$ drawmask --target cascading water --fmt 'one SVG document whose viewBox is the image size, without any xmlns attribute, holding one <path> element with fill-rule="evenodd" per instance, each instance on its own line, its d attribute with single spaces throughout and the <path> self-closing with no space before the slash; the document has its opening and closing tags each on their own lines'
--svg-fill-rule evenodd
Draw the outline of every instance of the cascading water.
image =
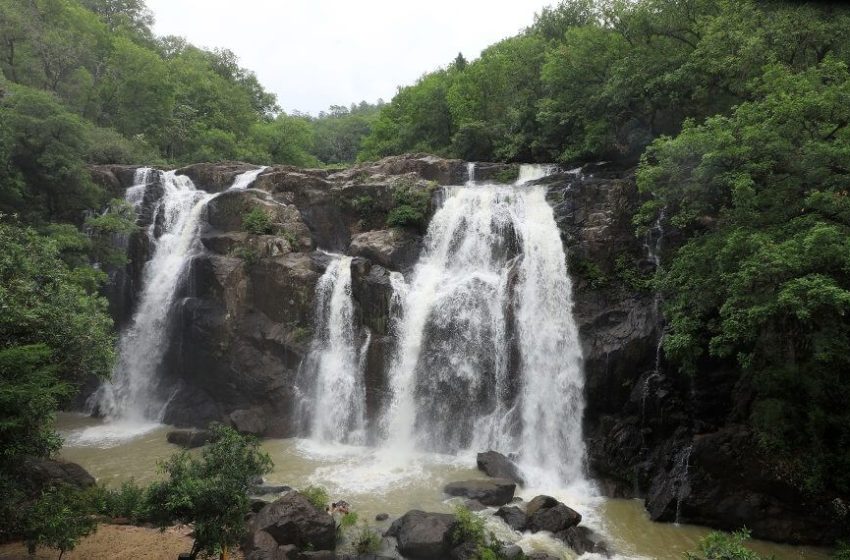
<svg viewBox="0 0 850 560">
<path fill-rule="evenodd" d="M 364 444 L 365 426 L 365 382 L 363 376 L 365 351 L 368 344 L 368 332 L 363 338 L 354 321 L 354 307 L 351 295 L 351 269 L 352 257 L 335 255 L 320 279 L 316 291 L 315 332 L 311 348 L 299 375 L 302 393 L 310 395 L 299 415 L 310 422 L 307 430 L 316 441 L 356 444 Z"/>
<path fill-rule="evenodd" d="M 387 446 L 402 450 L 417 447 L 445 453 L 489 448 L 518 453 L 520 464 L 532 484 L 561 485 L 582 479 L 584 448 L 581 432 L 583 380 L 578 332 L 572 317 L 571 284 L 567 274 L 564 249 L 544 187 L 524 186 L 553 170 L 537 166 L 522 166 L 515 186 L 489 184 L 447 188 L 445 203 L 434 215 L 424 242 L 425 248 L 402 295 L 400 320 L 396 323 L 397 345 L 389 371 L 392 399 L 383 419 Z"/>
<path fill-rule="evenodd" d="M 198 235 L 202 226 L 201 217 L 207 204 L 214 196 L 196 188 L 189 178 L 174 171 L 162 172 L 144 168 L 136 171 L 134 185 L 127 190 L 126 199 L 138 212 L 143 202 L 146 189 L 155 182 L 162 188 L 162 193 L 153 210 L 151 222 L 146 233 L 153 246 L 152 256 L 145 265 L 138 307 L 130 325 L 121 335 L 118 346 L 118 357 L 111 380 L 103 385 L 94 396 L 99 412 L 109 419 L 130 422 L 161 422 L 167 406 L 169 395 L 164 393 L 158 383 L 160 366 L 167 346 L 167 323 L 175 294 L 187 269 L 187 265 L 201 248 Z M 259 169 L 237 176 L 233 185 L 243 188 L 251 183 L 245 181 L 246 174 L 253 180 L 263 169 Z"/>
<path fill-rule="evenodd" d="M 237 176 L 234 181 L 229 190 L 244 190 L 251 186 L 259 175 L 269 167 L 267 166 L 263 166 L 253 170 L 245 172 Z"/>
</svg>

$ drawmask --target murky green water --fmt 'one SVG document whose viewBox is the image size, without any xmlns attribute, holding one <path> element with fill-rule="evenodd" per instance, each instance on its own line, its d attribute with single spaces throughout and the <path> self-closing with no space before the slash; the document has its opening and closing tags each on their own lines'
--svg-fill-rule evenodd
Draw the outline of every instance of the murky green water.
<svg viewBox="0 0 850 560">
<path fill-rule="evenodd" d="M 333 499 L 346 499 L 361 517 L 377 528 L 385 528 L 389 522 L 379 523 L 372 521 L 377 513 L 387 513 L 394 518 L 413 508 L 429 511 L 452 511 L 453 502 L 445 500 L 441 490 L 447 482 L 482 477 L 475 467 L 474 457 L 453 457 L 428 454 L 397 456 L 385 451 L 364 448 L 320 445 L 306 440 L 288 439 L 284 440 L 264 440 L 263 446 L 275 463 L 274 471 L 266 477 L 269 484 L 285 484 L 297 488 L 316 485 L 327 487 Z M 169 428 L 161 426 L 105 426 L 96 420 L 79 415 L 61 414 L 58 427 L 67 440 L 61 456 L 83 466 L 102 483 L 113 486 L 131 478 L 140 483 L 150 482 L 158 476 L 157 463 L 179 449 L 167 443 L 165 436 Z M 552 494 L 581 513 L 587 525 L 604 535 L 619 558 L 650 558 L 662 560 L 680 560 L 684 552 L 692 549 L 709 530 L 701 527 L 655 523 L 649 520 L 641 501 L 590 497 L 587 489 L 550 489 L 523 489 L 519 495 L 527 500 L 540 493 Z M 545 550 L 566 559 L 575 556 L 558 542 L 544 535 L 520 534 L 513 532 L 497 519 L 490 519 L 487 526 L 503 539 L 516 541 L 526 550 Z M 804 547 L 793 547 L 753 541 L 752 548 L 781 560 L 827 560 L 827 551 Z"/>
</svg>

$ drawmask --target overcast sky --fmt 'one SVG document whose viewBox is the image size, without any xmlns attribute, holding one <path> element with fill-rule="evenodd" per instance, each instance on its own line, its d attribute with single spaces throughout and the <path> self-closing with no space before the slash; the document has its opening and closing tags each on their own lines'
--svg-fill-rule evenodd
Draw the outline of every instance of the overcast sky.
<svg viewBox="0 0 850 560">
<path fill-rule="evenodd" d="M 500 39 L 514 34 L 532 23 L 534 14 L 555 0 L 429 0 L 418 2 L 394 0 L 146 0 L 156 19 L 155 32 L 160 35 L 181 35 L 197 46 L 227 48 L 236 53 L 242 66 L 255 71 L 261 83 L 276 94 L 281 107 L 288 112 L 299 110 L 315 114 L 333 104 L 392 99 L 398 85 L 412 84 L 423 73 L 449 64 L 460 51 L 470 60 L 477 57 L 482 49 Z"/>
</svg>

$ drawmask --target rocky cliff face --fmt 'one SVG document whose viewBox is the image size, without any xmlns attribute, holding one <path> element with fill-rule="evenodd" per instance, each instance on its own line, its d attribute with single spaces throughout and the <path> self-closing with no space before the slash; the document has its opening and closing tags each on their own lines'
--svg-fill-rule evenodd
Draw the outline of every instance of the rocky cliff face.
<svg viewBox="0 0 850 560">
<path fill-rule="evenodd" d="M 410 271 L 421 248 L 421 231 L 388 229 L 384 226 L 397 189 L 427 189 L 434 194 L 429 212 L 439 203 L 436 185 L 461 184 L 468 178 L 465 162 L 411 154 L 336 172 L 279 166 L 266 169 L 248 190 L 224 192 L 207 205 L 201 241 L 205 251 L 192 262 L 169 323 L 169 347 L 161 375 L 176 389 L 165 420 L 173 424 L 202 426 L 213 420 L 227 420 L 243 430 L 270 436 L 294 436 L 295 378 L 312 336 L 316 282 L 328 264 L 327 251 L 352 254 L 352 292 L 357 318 L 372 333 L 366 359 L 367 417 L 374 419 L 387 393 L 385 364 L 392 337 L 389 327 L 393 310 L 390 273 Z M 835 537 L 834 504 L 804 498 L 770 471 L 744 427 L 748 393 L 735 372 L 716 367 L 697 383 L 667 371 L 656 350 L 663 326 L 656 299 L 647 281 L 655 271 L 643 239 L 636 238 L 631 220 L 640 202 L 632 171 L 589 165 L 577 173 L 558 173 L 544 180 L 568 254 L 585 362 L 587 405 L 585 423 L 590 469 L 608 495 L 645 498 L 653 519 L 686 521 L 733 529 L 746 525 L 757 537 L 796 542 L 826 542 Z M 124 269 L 113 271 L 107 293 L 119 326 L 125 324 L 132 312 L 143 266 L 151 250 L 142 232 L 123 241 L 131 261 Z M 230 163 L 194 165 L 180 170 L 207 192 L 223 192 L 236 175 L 252 167 Z M 96 167 L 92 176 L 118 193 L 132 183 L 132 169 L 122 166 Z M 256 236 L 242 230 L 242 215 L 261 207 L 271 218 L 274 234 Z M 478 179 L 516 176 L 516 166 L 484 163 L 477 168 Z M 141 226 L 149 226 L 156 190 L 150 188 L 140 215 Z"/>
</svg>

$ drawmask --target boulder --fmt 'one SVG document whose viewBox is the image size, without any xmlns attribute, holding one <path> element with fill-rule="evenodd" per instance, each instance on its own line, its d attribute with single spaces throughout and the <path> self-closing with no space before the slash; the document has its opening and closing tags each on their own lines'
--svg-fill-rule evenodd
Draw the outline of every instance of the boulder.
<svg viewBox="0 0 850 560">
<path fill-rule="evenodd" d="M 275 539 L 268 533 L 264 531 L 255 531 L 242 546 L 246 560 L 298 560 L 298 549 L 293 545 L 279 545 Z"/>
<path fill-rule="evenodd" d="M 315 550 L 327 550 L 335 548 L 336 538 L 336 527 L 332 516 L 312 505 L 306 497 L 296 492 L 290 492 L 265 507 L 257 514 L 252 523 L 255 530 L 263 531 L 272 536 L 279 545 L 294 545 L 300 548 L 311 547 Z"/>
<path fill-rule="evenodd" d="M 528 518 L 527 523 L 527 529 L 533 532 L 544 531 L 555 533 L 566 530 L 579 524 L 582 518 L 580 514 L 567 506 L 548 496 L 539 496 L 530 502 L 527 511 Z"/>
<path fill-rule="evenodd" d="M 260 496 L 274 494 L 279 494 L 293 490 L 290 486 L 283 485 L 259 484 L 251 487 L 251 494 L 256 496 Z"/>
<path fill-rule="evenodd" d="M 448 557 L 452 548 L 452 533 L 456 523 L 454 515 L 450 514 L 430 513 L 417 510 L 411 510 L 395 521 L 384 536 L 396 537 L 398 551 L 404 556 L 413 560 L 431 560 Z"/>
<path fill-rule="evenodd" d="M 75 463 L 58 460 L 30 457 L 23 461 L 22 473 L 25 478 L 38 487 L 43 487 L 61 484 L 66 484 L 80 488 L 88 488 L 94 486 L 96 482 L 95 478 L 81 466 Z"/>
<path fill-rule="evenodd" d="M 450 555 L 451 560 L 478 560 L 479 556 L 478 551 L 478 545 L 473 542 L 465 542 L 453 548 Z"/>
<path fill-rule="evenodd" d="M 177 445 L 186 449 L 190 449 L 200 447 L 206 444 L 210 441 L 212 434 L 206 430 L 196 430 L 187 429 L 183 430 L 172 430 L 167 433 L 166 438 L 169 443 Z"/>
<path fill-rule="evenodd" d="M 490 476 L 496 478 L 502 478 L 512 480 L 520 485 L 525 484 L 517 466 L 506 456 L 498 452 L 491 450 L 483 453 L 478 453 L 476 460 L 478 469 Z"/>
<path fill-rule="evenodd" d="M 538 510 L 553 507 L 559 503 L 555 498 L 544 495 L 538 495 L 529 502 L 526 508 L 526 514 L 530 516 L 537 512 Z"/>
<path fill-rule="evenodd" d="M 510 480 L 504 479 L 490 479 L 488 480 L 469 480 L 449 483 L 444 488 L 444 492 L 451 496 L 461 496 L 476 500 L 482 504 L 489 506 L 500 506 L 508 503 L 512 500 L 516 487 L 516 483 Z"/>
<path fill-rule="evenodd" d="M 384 521 L 389 519 L 389 514 L 385 513 L 380 513 L 375 516 L 375 520 L 378 521 Z"/>
<path fill-rule="evenodd" d="M 476 500 L 469 499 L 464 501 L 464 506 L 471 511 L 480 511 L 485 509 L 489 507 Z"/>
<path fill-rule="evenodd" d="M 521 532 L 525 530 L 527 523 L 527 515 L 519 508 L 515 506 L 503 506 L 496 511 L 495 515 L 500 518 L 510 527 L 514 530 Z"/>
<path fill-rule="evenodd" d="M 601 537 L 588 528 L 583 526 L 575 526 L 555 534 L 555 537 L 565 542 L 576 554 L 581 555 L 587 553 L 599 554 L 604 556 L 608 556 L 609 552 L 604 544 L 601 540 Z"/>
<path fill-rule="evenodd" d="M 242 434 L 261 435 L 266 431 L 266 424 L 262 415 L 259 411 L 252 409 L 247 410 L 241 409 L 231 413 L 228 418 L 232 427 Z"/>
<path fill-rule="evenodd" d="M 363 257 L 391 270 L 400 271 L 408 269 L 413 266 L 418 257 L 420 246 L 420 241 L 419 237 L 407 230 L 395 229 L 386 229 L 365 232 L 356 235 L 352 238 L 349 248 L 349 253 L 354 256 Z"/>
</svg>

